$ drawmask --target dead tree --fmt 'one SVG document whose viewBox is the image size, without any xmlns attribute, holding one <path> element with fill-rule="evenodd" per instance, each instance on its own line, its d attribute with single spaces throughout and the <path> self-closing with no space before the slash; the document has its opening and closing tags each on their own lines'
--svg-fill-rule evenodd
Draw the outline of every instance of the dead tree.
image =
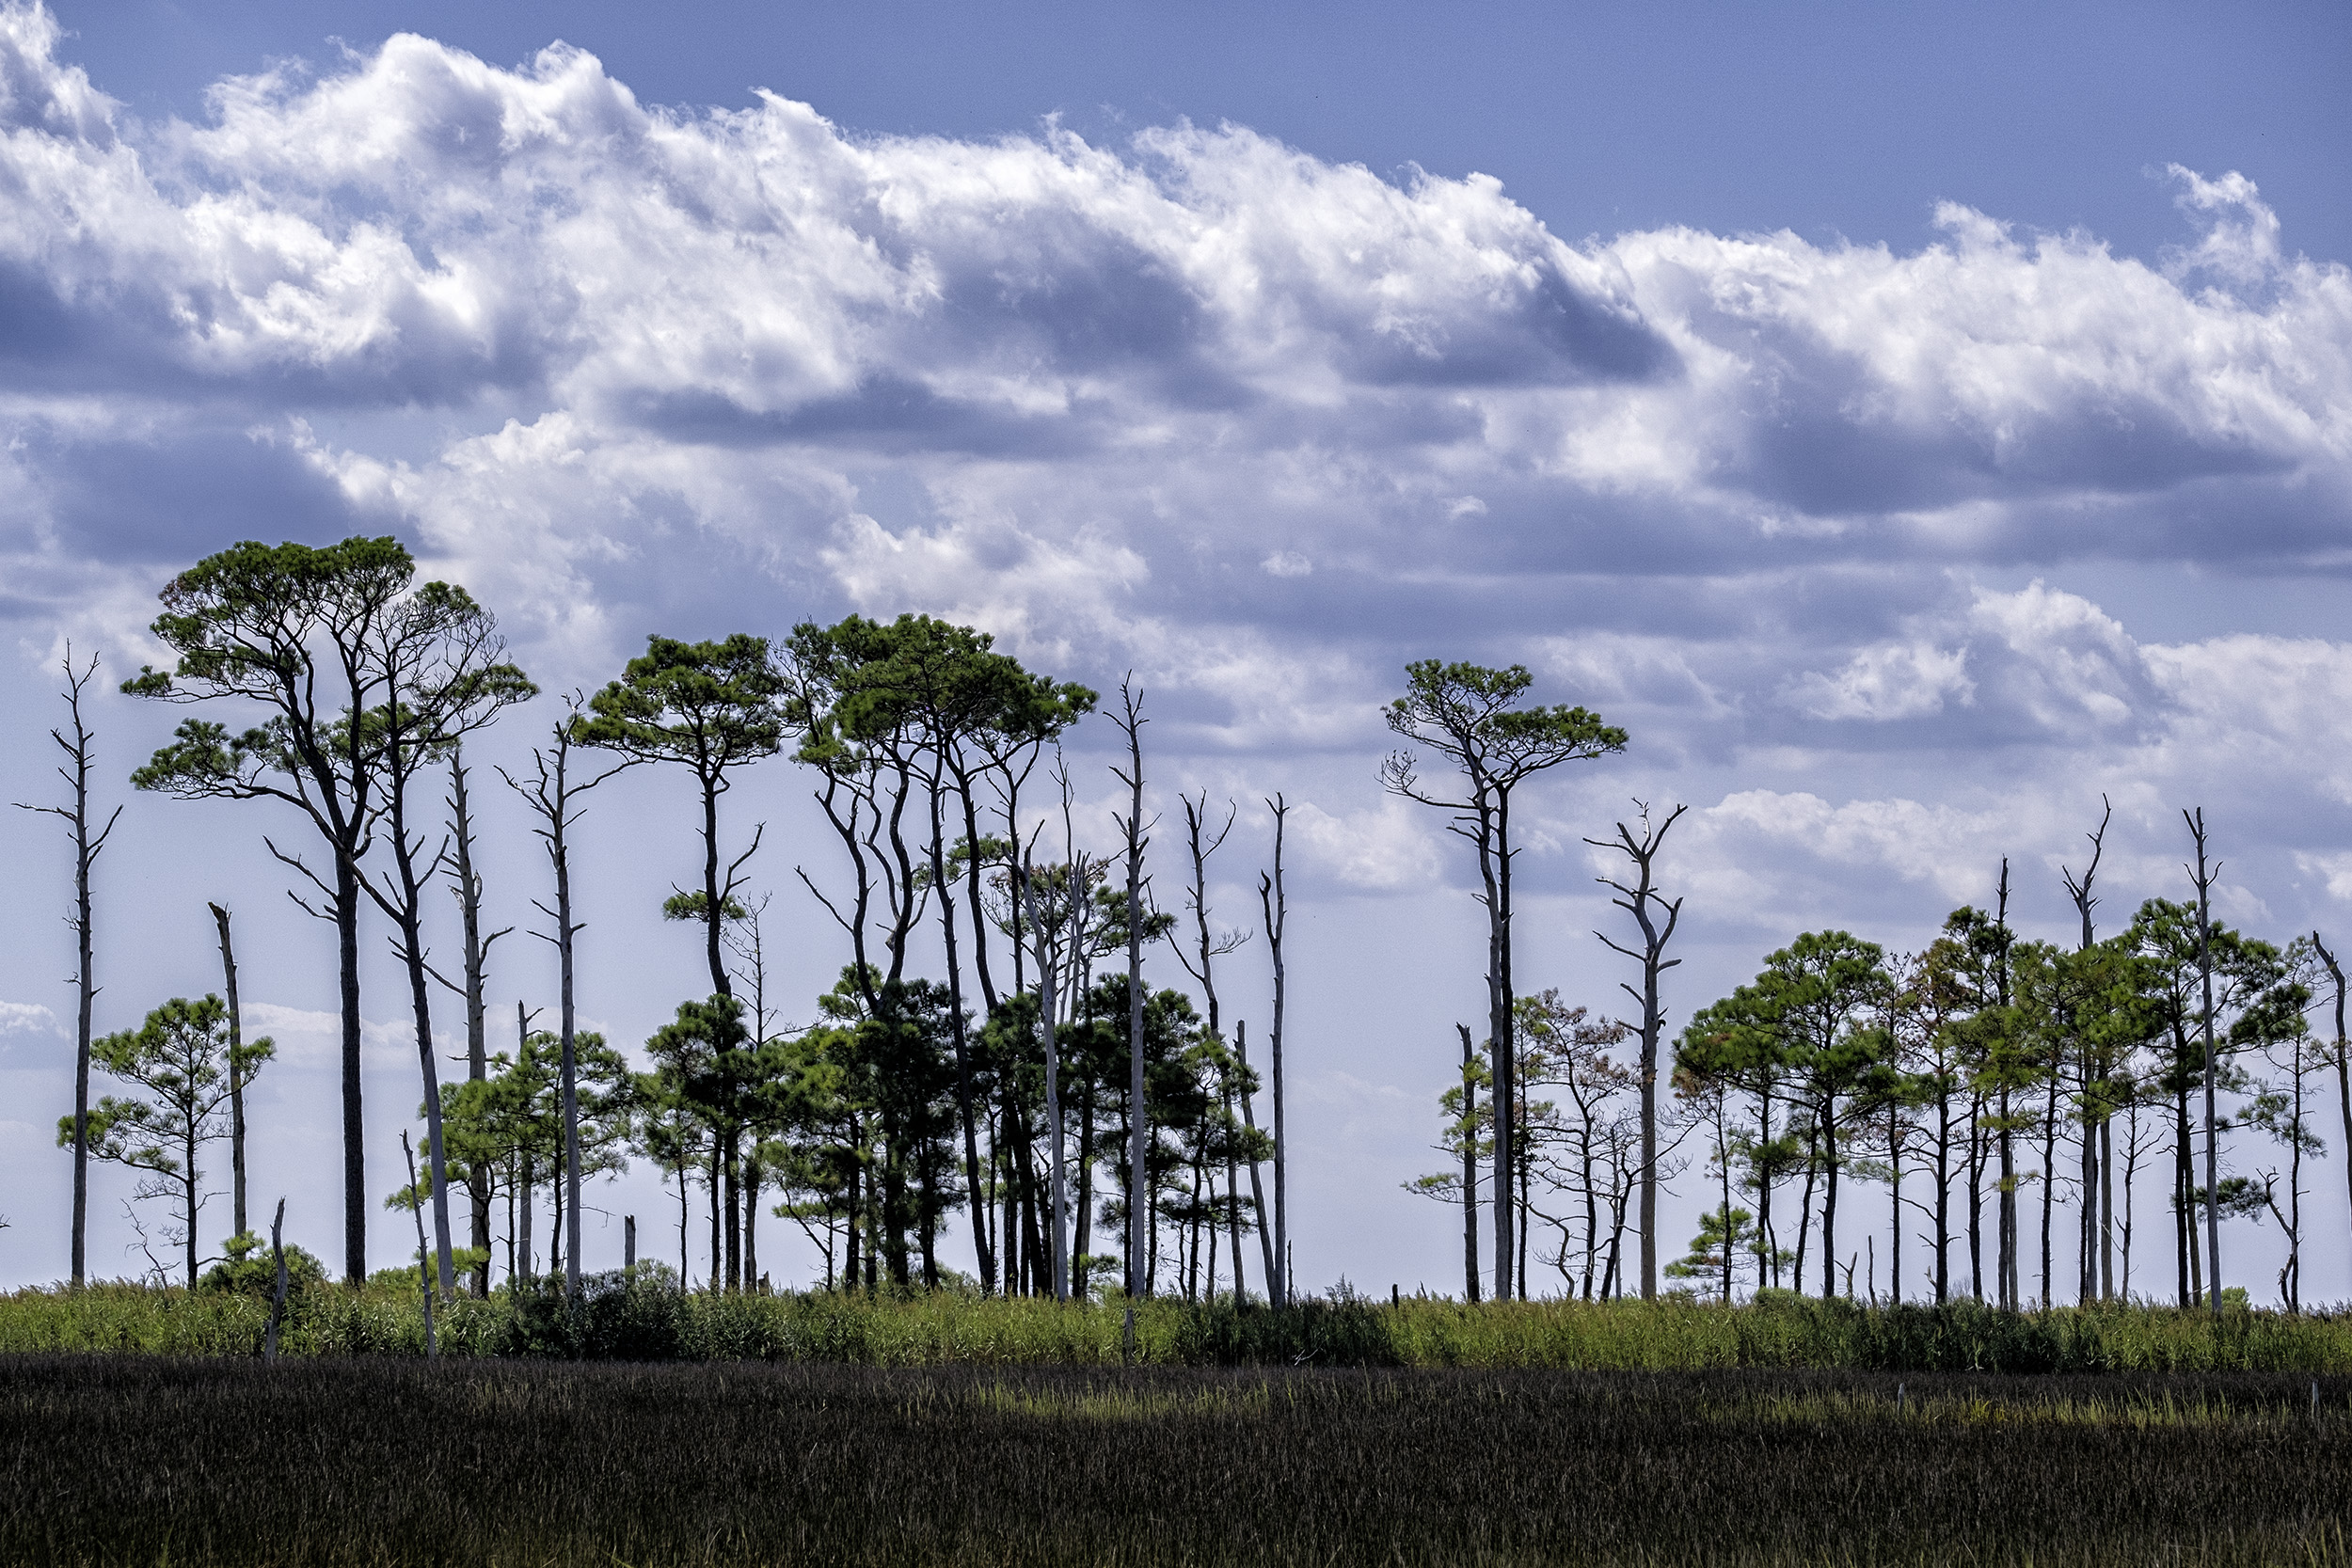
<svg viewBox="0 0 2352 1568">
<path fill-rule="evenodd" d="M 1277 1306 L 1288 1306 L 1291 1295 L 1291 1258 L 1287 1222 L 1286 1148 L 1283 1046 L 1286 1002 L 1284 939 L 1287 911 L 1283 862 L 1287 804 L 1279 793 L 1266 802 L 1273 814 L 1275 831 L 1272 872 L 1260 874 L 1260 894 L 1273 972 L 1273 1011 L 1269 1045 L 1273 1101 L 1275 1199 L 1274 1208 L 1274 1275 L 1269 1286 L 1269 1299 Z"/>
<path fill-rule="evenodd" d="M 450 761 L 451 793 L 445 800 L 450 811 L 449 865 L 452 891 L 460 911 L 462 942 L 462 984 L 453 985 L 436 972 L 435 977 L 461 996 L 466 1009 L 468 1081 L 480 1083 L 486 1078 L 486 960 L 496 941 L 512 931 L 511 927 L 484 934 L 482 927 L 483 879 L 476 866 L 468 780 L 461 748 L 453 751 Z M 480 1255 L 473 1271 L 476 1296 L 486 1296 L 489 1288 L 490 1212 L 490 1180 L 487 1169 L 476 1168 L 469 1177 L 470 1206 L 469 1246 Z"/>
<path fill-rule="evenodd" d="M 415 1223 L 419 1253 L 419 1272 L 421 1294 L 423 1329 L 428 1361 L 437 1357 L 434 1312 L 434 1283 L 433 1248 L 428 1244 L 423 1226 L 422 1204 L 419 1201 L 417 1170 L 412 1145 L 407 1131 L 402 1131 L 403 1148 L 410 1180 L 411 1211 Z"/>
<path fill-rule="evenodd" d="M 243 1098 L 242 1036 L 237 971 L 233 954 L 230 913 L 224 906 L 215 903 L 207 905 L 215 920 L 222 958 L 230 1038 L 229 1059 L 232 1181 L 232 1234 L 243 1237 L 246 1229 L 246 1128 Z"/>
<path fill-rule="evenodd" d="M 1466 1300 L 1473 1305 L 1479 1301 L 1481 1288 L 1477 1237 L 1476 1078 L 1475 1049 L 1469 1025 L 1456 1022 L 1462 1052 L 1461 1178 L 1465 1229 L 1464 1233 Z"/>
<path fill-rule="evenodd" d="M 2334 990 L 2334 1034 L 2332 1054 L 2337 1072 L 2347 1158 L 2345 1168 L 2348 1194 L 2352 1194 L 2352 1062 L 2347 1062 L 2346 1014 L 2347 989 L 2345 974 L 2337 958 L 2325 945 L 2320 933 L 2314 929 L 2312 936 L 2313 950 L 2328 973 Z"/>
<path fill-rule="evenodd" d="M 88 1097 L 94 1000 L 98 989 L 94 982 L 91 871 L 122 810 L 117 805 L 103 827 L 92 832 L 89 816 L 89 780 L 93 736 L 80 712 L 83 694 L 98 665 L 95 654 L 77 670 L 69 642 L 63 660 L 71 739 L 63 728 L 52 728 L 51 736 L 69 760 L 56 770 L 71 791 L 71 804 L 39 805 L 17 802 L 19 808 L 60 817 L 74 851 L 74 906 L 66 922 L 76 938 L 77 970 L 73 977 L 77 995 L 73 1166 L 71 1226 L 71 1283 L 77 1288 L 86 1283 L 86 1235 L 88 1152 Z"/>
<path fill-rule="evenodd" d="M 2095 1276 L 2099 1298 L 2106 1299 L 2113 1294 L 2112 1149 L 2103 1089 L 2107 1065 L 2086 1040 L 2081 1046 L 2084 1127 L 2080 1172 L 2083 1198 L 2078 1253 L 2082 1284 L 2077 1301 L 2088 1304 Z M 2103 793 L 2103 816 L 2099 829 L 2089 834 L 2093 853 L 2079 879 L 2069 868 L 2061 867 L 2063 881 L 2080 917 L 2080 949 L 2086 952 L 2096 943 L 2092 911 L 2098 901 L 2092 891 L 2104 849 L 2104 837 L 2112 817 L 2112 804 Z"/>
<path fill-rule="evenodd" d="M 1641 1162 L 1639 1173 L 1639 1224 L 1643 1299 L 1654 1299 L 1657 1292 L 1657 1093 L 1659 1056 L 1663 1017 L 1660 995 L 1660 975 L 1681 961 L 1661 957 L 1678 924 L 1682 899 L 1667 900 L 1655 889 L 1654 862 L 1668 831 L 1687 808 L 1677 803 L 1663 821 L 1653 825 L 1647 805 L 1640 801 L 1639 834 L 1619 821 L 1613 840 L 1585 840 L 1587 844 L 1626 853 L 1635 871 L 1631 887 L 1605 876 L 1596 879 L 1617 895 L 1611 903 L 1633 915 L 1644 941 L 1637 951 L 1596 931 L 1595 935 L 1613 951 L 1642 965 L 1642 988 L 1621 982 L 1621 988 L 1643 1006 L 1640 1032 Z"/>
<path fill-rule="evenodd" d="M 275 1282 L 263 1341 L 263 1360 L 273 1362 L 277 1358 L 280 1328 L 283 1321 L 289 1287 L 289 1280 L 282 1242 L 282 1225 L 286 1199 L 280 1196 L 273 1221 L 271 1238 Z"/>
<path fill-rule="evenodd" d="M 1032 869 L 1025 859 L 1017 869 L 1038 974 L 1039 994 L 1038 1016 L 1045 1064 L 1045 1086 L 1050 1160 L 1050 1263 L 1055 1299 L 1068 1302 L 1072 1293 L 1066 1189 L 1066 1147 L 1060 1091 L 1060 1058 L 1057 1035 L 1057 956 L 1065 947 L 1058 927 L 1083 919 L 1083 902 L 1087 881 L 1083 858 L 1074 857 L 1070 864 L 1063 910 L 1052 920 L 1037 899 Z M 1077 933 L 1070 932 L 1070 946 L 1074 950 Z"/>
<path fill-rule="evenodd" d="M 1139 729 L 1147 721 L 1140 712 L 1141 693 L 1133 687 L 1131 675 L 1120 683 L 1121 710 L 1115 720 L 1128 742 L 1129 768 L 1111 771 L 1130 790 L 1130 808 L 1123 817 L 1115 816 L 1125 842 L 1127 879 L 1126 901 L 1130 1027 L 1130 1169 L 1125 1290 L 1131 1297 L 1150 1293 L 1150 1276 L 1146 1267 L 1150 1217 L 1148 1163 L 1149 1132 L 1145 1096 L 1145 1006 L 1141 972 L 1141 948 L 1144 935 L 1142 859 L 1151 825 L 1143 820 L 1143 776 Z"/>
<path fill-rule="evenodd" d="M 629 753 L 581 783 L 574 782 L 569 770 L 579 703 L 574 699 L 565 717 L 554 724 L 550 750 L 533 749 L 534 774 L 527 784 L 501 770 L 501 776 L 540 819 L 533 832 L 544 842 L 555 880 L 555 907 L 534 900 L 534 907 L 554 921 L 553 933 L 536 933 L 557 949 L 560 974 L 560 1082 L 564 1169 L 565 1286 L 567 1299 L 578 1300 L 580 1291 L 581 1211 L 576 1050 L 575 975 L 575 939 L 584 924 L 573 921 L 567 834 L 581 814 L 577 799 L 645 757 Z"/>
<path fill-rule="evenodd" d="M 2183 811 L 2193 842 L 2196 863 L 2189 869 L 2197 893 L 2198 966 L 2201 996 L 2200 1022 L 2203 1066 L 2207 1244 L 2206 1289 L 2210 1311 L 2217 1317 L 2221 1300 L 2221 1276 L 2218 1240 L 2218 1210 L 2217 1073 L 2211 948 L 2210 889 L 2220 869 L 2218 862 L 2208 865 L 2207 832 L 2201 807 Z"/>
<path fill-rule="evenodd" d="M 1178 946 L 1179 959 L 1202 990 L 1209 1034 L 1222 1044 L 1221 1007 L 1214 978 L 1214 960 L 1235 951 L 1247 942 L 1248 933 L 1243 930 L 1213 931 L 1207 904 L 1206 863 L 1229 835 L 1238 813 L 1230 801 L 1226 822 L 1210 831 L 1207 792 L 1204 788 L 1199 800 L 1183 797 L 1192 872 L 1188 899 L 1195 924 L 1195 950 L 1190 956 Z M 1227 1158 L 1228 1218 L 1236 1303 L 1244 1299 L 1245 1279 L 1239 1210 L 1237 1165 L 1229 1135 Z M 1223 1073 L 1222 1104 L 1229 1127 L 1233 1109 L 1232 1074 Z"/>
</svg>

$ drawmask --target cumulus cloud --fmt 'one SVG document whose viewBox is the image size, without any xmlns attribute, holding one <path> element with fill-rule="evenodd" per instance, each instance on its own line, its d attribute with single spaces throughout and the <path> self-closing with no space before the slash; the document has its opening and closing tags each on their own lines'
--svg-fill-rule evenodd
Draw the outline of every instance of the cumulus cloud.
<svg viewBox="0 0 2352 1568">
<path fill-rule="evenodd" d="M 0 1038 L 22 1035 L 62 1034 L 54 1011 L 44 1005 L 0 1001 Z"/>
<path fill-rule="evenodd" d="M 599 677 L 647 630 L 779 629 L 803 616 L 918 609 L 980 624 L 1046 668 L 1104 686 L 1137 671 L 1179 753 L 1369 756 L 1400 665 L 1429 654 L 1530 663 L 1548 700 L 1590 701 L 1635 727 L 1632 755 L 1707 802 L 1720 886 L 1764 898 L 1779 856 L 1883 869 L 1945 895 L 1976 887 L 1995 838 L 2056 854 L 2064 813 L 2036 801 L 2140 782 L 2201 790 L 2232 761 L 2298 799 L 2352 804 L 2339 724 L 2352 654 L 2254 627 L 2192 643 L 2145 641 L 2083 594 L 1979 583 L 2101 560 L 2314 573 L 2352 561 L 2352 271 L 2303 256 L 2246 174 L 2172 169 L 2185 239 L 2153 262 L 1949 204 L 1922 249 L 1670 228 L 1564 242 L 1485 176 L 1379 178 L 1232 125 L 1168 124 L 1096 146 L 1054 124 L 985 141 L 852 135 L 781 95 L 700 111 L 646 106 L 594 55 L 559 44 L 509 70 L 409 34 L 313 69 L 294 63 L 217 83 L 200 123 L 135 123 L 70 60 L 53 17 L 14 0 L 0 10 L 0 467 L 1 610 L 40 644 L 61 624 L 134 626 L 168 566 L 235 538 L 393 530 L 501 610 L 522 655 L 551 688 Z M 1343 886 L 1410 891 L 1443 864 L 1422 829 L 1386 804 L 1330 794 L 1295 819 L 1305 857 Z"/>
<path fill-rule="evenodd" d="M 1055 127 L 988 142 L 846 135 L 809 106 L 767 94 L 742 109 L 652 109 L 583 51 L 557 45 L 512 71 L 406 34 L 320 71 L 288 66 L 218 84 L 204 124 L 135 127 L 68 61 L 47 11 L 14 4 L 0 18 L 7 83 L 0 261 L 19 394 L 6 415 L 38 500 L 6 541 L 18 555 L 153 562 L 262 524 L 316 535 L 386 520 L 501 588 L 535 635 L 592 637 L 564 606 L 714 593 L 686 541 L 728 553 L 740 605 L 779 589 L 808 603 L 943 593 L 1017 626 L 1039 596 L 1118 628 L 1169 613 L 1259 621 L 1269 586 L 1310 577 L 1313 630 L 1334 633 L 1408 582 L 1438 613 L 1481 597 L 1499 635 L 1544 630 L 1545 589 L 1568 560 L 1668 577 L 1843 562 L 2121 555 L 2313 558 L 2342 551 L 2352 398 L 2352 280 L 2342 266 L 2292 256 L 2250 180 L 2175 172 L 2200 237 L 2158 268 L 2113 255 L 2091 236 L 2027 234 L 1956 207 L 1925 251 L 1668 230 L 1565 244 L 1484 176 L 1389 182 L 1230 126 L 1166 126 L 1100 148 Z M 1799 709 L 1820 717 L 1917 717 L 1965 694 L 1932 649 L 1885 647 L 1790 689 Z M 124 496 L 178 479 L 218 514 L 142 522 Z M 2171 505 L 2188 494 L 2265 520 L 2185 536 Z M 293 437 L 293 420 L 330 415 L 340 433 Z M 887 471 L 888 506 L 861 494 Z"/>
</svg>

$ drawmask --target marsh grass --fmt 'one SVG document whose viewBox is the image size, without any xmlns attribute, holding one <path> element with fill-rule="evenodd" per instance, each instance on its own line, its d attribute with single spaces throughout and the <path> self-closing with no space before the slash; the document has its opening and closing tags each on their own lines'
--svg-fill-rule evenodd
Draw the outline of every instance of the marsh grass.
<svg viewBox="0 0 2352 1568">
<path fill-rule="evenodd" d="M 2321 1378 L 2316 1416 L 2307 1376 L 2113 1374 L 2064 1377 L 1727 1370 L 1650 1373 L 1460 1370 L 884 1368 L 802 1364 L 616 1365 L 358 1358 L 281 1363 L 104 1356 L 0 1358 L 0 1561 L 49 1565 L 446 1565 L 1062 1564 L 1836 1564 L 2346 1563 L 2352 1378 Z"/>
<path fill-rule="evenodd" d="M 2231 1310 L 2220 1316 L 2136 1305 L 2010 1314 L 1977 1306 L 1873 1307 L 1782 1295 L 1731 1308 L 1685 1301 L 1461 1305 L 1438 1299 L 1315 1301 L 1284 1310 L 1155 1300 L 1137 1304 L 1136 1361 L 1158 1366 L 1275 1366 L 1688 1370 L 1721 1367 L 2013 1372 L 2352 1372 L 2352 1316 Z M 834 1295 L 713 1296 L 628 1285 L 607 1275 L 575 1306 L 543 1291 L 443 1304 L 439 1343 L 452 1357 L 825 1362 L 882 1366 L 1121 1366 L 1123 1303 L 1063 1306 L 1035 1299 L 982 1300 L 947 1292 L 895 1298 Z M 119 1353 L 237 1356 L 258 1354 L 266 1311 L 261 1298 L 231 1292 L 103 1285 L 78 1291 L 32 1290 L 0 1297 L 0 1353 Z M 421 1354 L 424 1344 L 416 1296 L 405 1291 L 317 1285 L 294 1298 L 283 1345 L 300 1356 Z"/>
</svg>

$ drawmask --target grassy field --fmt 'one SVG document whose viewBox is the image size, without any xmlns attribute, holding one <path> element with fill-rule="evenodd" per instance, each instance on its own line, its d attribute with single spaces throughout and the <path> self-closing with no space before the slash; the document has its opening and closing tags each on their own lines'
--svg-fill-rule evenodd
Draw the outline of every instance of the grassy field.
<svg viewBox="0 0 2352 1568">
<path fill-rule="evenodd" d="M 2302 1564 L 2352 1562 L 2343 1532 L 2352 1507 L 2352 1380 L 2273 1375 L 2014 1377 L 1724 1370 L 1663 1373 L 1363 1370 L 894 1368 L 798 1365 L 599 1365 L 365 1358 L 283 1363 L 141 1357 L 0 1357 L 0 1561 L 31 1564 L 1002 1564 L 1705 1563 Z"/>
<path fill-rule="evenodd" d="M 1732 1309 L 1683 1301 L 1590 1304 L 1546 1302 L 1468 1307 L 1441 1300 L 1315 1302 L 1283 1311 L 1158 1301 L 1138 1304 L 1132 1360 L 1142 1365 L 1476 1368 L 1652 1370 L 1751 1368 L 2041 1373 L 2222 1371 L 2352 1373 L 2352 1316 L 2231 1310 L 2219 1317 L 2136 1305 L 2008 1315 L 1972 1305 L 1876 1308 L 1784 1295 Z M 441 1348 L 453 1357 L 822 1362 L 892 1366 L 945 1365 L 1119 1367 L 1129 1359 L 1121 1306 L 979 1300 L 946 1293 L 898 1299 L 816 1294 L 731 1298 L 622 1286 L 607 1277 L 575 1308 L 548 1294 L 455 1301 L 441 1314 Z M 259 1349 L 266 1307 L 258 1296 L 106 1285 L 80 1291 L 25 1291 L 0 1297 L 0 1354 L 106 1352 L 249 1357 Z M 424 1348 L 421 1316 L 413 1291 L 318 1286 L 296 1297 L 283 1344 L 294 1355 L 416 1354 Z"/>
</svg>

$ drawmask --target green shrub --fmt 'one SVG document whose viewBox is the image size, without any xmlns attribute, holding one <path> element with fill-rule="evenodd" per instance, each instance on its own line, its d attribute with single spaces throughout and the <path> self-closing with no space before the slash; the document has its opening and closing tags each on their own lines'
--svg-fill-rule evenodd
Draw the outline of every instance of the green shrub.
<svg viewBox="0 0 2352 1568">
<path fill-rule="evenodd" d="M 201 1275 L 198 1289 L 210 1291 L 235 1291 L 269 1297 L 275 1293 L 277 1263 L 264 1239 L 249 1231 L 231 1238 L 224 1244 L 225 1258 Z M 326 1272 L 321 1259 L 297 1244 L 283 1249 L 290 1295 L 326 1281 Z"/>
</svg>

